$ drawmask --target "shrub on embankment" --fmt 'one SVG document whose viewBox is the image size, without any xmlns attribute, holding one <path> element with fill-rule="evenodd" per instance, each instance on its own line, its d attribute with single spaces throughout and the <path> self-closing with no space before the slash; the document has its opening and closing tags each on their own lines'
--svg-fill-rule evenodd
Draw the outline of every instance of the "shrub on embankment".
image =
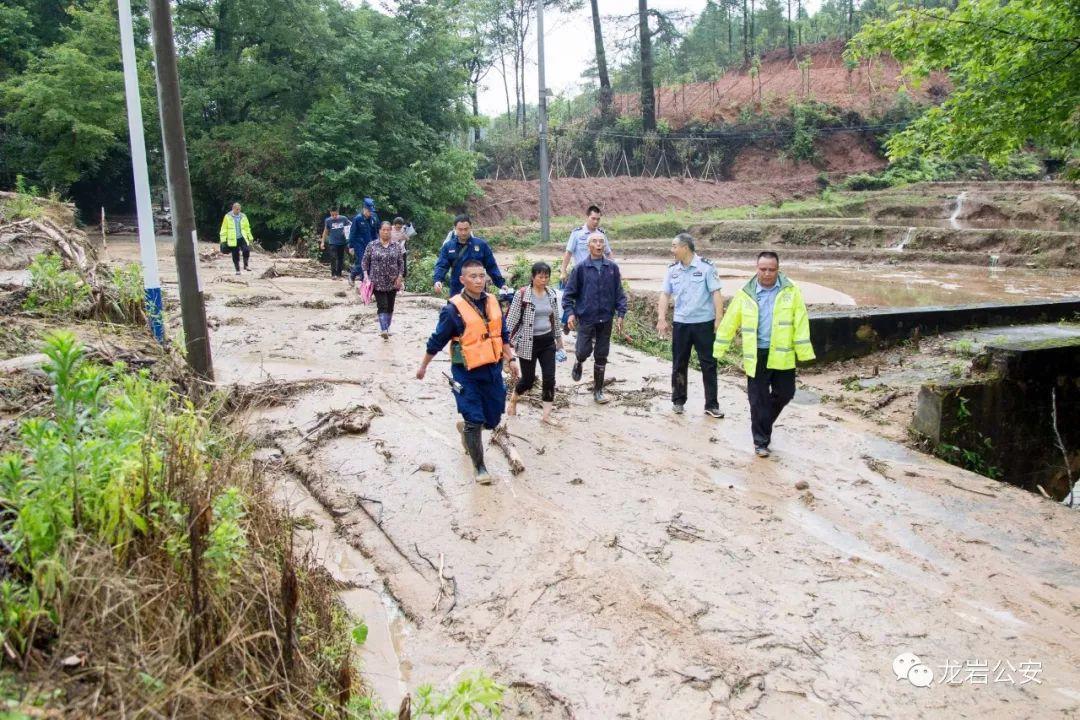
<svg viewBox="0 0 1080 720">
<path fill-rule="evenodd" d="M 190 378 L 154 379 L 148 371 L 133 372 L 121 363 L 106 366 L 89 361 L 86 349 L 70 333 L 59 331 L 46 337 L 43 369 L 50 397 L 0 438 L 0 695 L 8 716 L 236 718 L 243 717 L 381 720 L 394 716 L 361 691 L 357 678 L 356 647 L 366 641 L 367 626 L 350 618 L 339 603 L 336 583 L 292 542 L 298 520 L 289 516 L 271 495 L 246 441 L 229 429 L 230 410 L 242 403 L 239 395 L 212 394 L 195 403 L 178 390 Z M 497 717 L 504 688 L 482 673 L 463 676 L 445 695 L 423 685 L 414 692 L 412 717 L 447 719 Z"/>
<path fill-rule="evenodd" d="M 87 361 L 85 349 L 68 332 L 49 335 L 44 348 L 51 399 L 45 415 L 22 420 L 0 463 L 3 515 L 0 521 L 0 622 L 5 666 L 19 670 L 5 686 L 9 706 L 59 708 L 69 715 L 105 717 L 123 713 L 199 717 L 327 715 L 340 692 L 352 691 L 351 675 L 339 682 L 342 668 L 350 668 L 346 616 L 337 607 L 331 583 L 322 572 L 294 560 L 290 520 L 267 495 L 244 443 L 221 425 L 220 402 L 196 406 L 166 383 L 116 365 L 109 367 Z"/>
</svg>

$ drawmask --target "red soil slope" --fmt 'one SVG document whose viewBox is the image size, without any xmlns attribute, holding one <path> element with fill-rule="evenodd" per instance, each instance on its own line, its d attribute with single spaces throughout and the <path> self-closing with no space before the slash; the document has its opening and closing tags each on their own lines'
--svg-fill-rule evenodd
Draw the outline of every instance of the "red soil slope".
<svg viewBox="0 0 1080 720">
<path fill-rule="evenodd" d="M 943 96 L 948 90 L 947 77 L 935 73 L 917 90 L 901 81 L 899 65 L 891 57 L 881 57 L 861 64 L 849 72 L 842 59 L 843 43 L 839 41 L 804 47 L 800 51 L 800 58 L 810 55 L 809 83 L 810 91 L 807 95 L 803 74 L 796 59 L 788 56 L 786 51 L 778 51 L 764 56 L 760 71 L 762 105 L 769 109 L 779 109 L 788 104 L 809 99 L 855 111 L 864 116 L 872 116 L 885 110 L 894 102 L 897 90 L 904 86 L 914 102 L 924 103 Z M 692 122 L 735 121 L 743 107 L 757 105 L 749 72 L 733 70 L 714 82 L 694 83 L 657 89 L 657 117 L 677 128 Z M 621 115 L 638 113 L 640 98 L 636 93 L 615 96 L 615 107 Z"/>
</svg>

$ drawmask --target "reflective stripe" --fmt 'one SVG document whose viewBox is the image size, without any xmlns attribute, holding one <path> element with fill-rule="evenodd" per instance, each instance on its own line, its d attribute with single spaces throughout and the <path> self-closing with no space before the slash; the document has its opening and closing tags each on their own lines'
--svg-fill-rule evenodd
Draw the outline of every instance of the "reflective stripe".
<svg viewBox="0 0 1080 720">
<path fill-rule="evenodd" d="M 748 355 L 744 354 L 744 359 L 756 359 L 757 356 L 755 355 Z"/>
<path fill-rule="evenodd" d="M 740 330 L 745 331 L 756 331 L 756 326 L 741 326 Z"/>
<path fill-rule="evenodd" d="M 780 326 L 791 326 L 793 322 L 787 321 L 781 321 L 777 324 Z"/>
<path fill-rule="evenodd" d="M 809 339 L 805 339 L 807 340 L 798 340 L 794 341 L 795 345 L 802 344 L 810 344 L 811 340 Z"/>
<path fill-rule="evenodd" d="M 793 349 L 789 347 L 787 348 L 781 348 L 773 347 L 775 348 L 770 348 L 771 351 L 782 352 L 792 352 Z"/>
</svg>

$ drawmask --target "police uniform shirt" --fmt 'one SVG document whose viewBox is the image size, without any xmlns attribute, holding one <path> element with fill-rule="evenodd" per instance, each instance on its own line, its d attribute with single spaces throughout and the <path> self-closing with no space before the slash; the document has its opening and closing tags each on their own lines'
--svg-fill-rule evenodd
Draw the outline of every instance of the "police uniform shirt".
<svg viewBox="0 0 1080 720">
<path fill-rule="evenodd" d="M 610 245 L 607 239 L 606 232 L 598 227 L 596 231 L 591 231 L 584 225 L 571 231 L 566 248 L 566 252 L 570 253 L 573 259 L 573 265 L 579 265 L 589 258 L 588 238 L 595 232 L 601 233 L 605 238 L 605 243 L 604 256 L 607 257 L 612 253 Z"/>
<path fill-rule="evenodd" d="M 688 267 L 677 261 L 668 267 L 662 291 L 674 297 L 674 321 L 680 323 L 698 323 L 716 320 L 716 316 L 712 293 L 721 290 L 721 283 L 717 271 L 709 261 L 695 254 Z"/>
</svg>

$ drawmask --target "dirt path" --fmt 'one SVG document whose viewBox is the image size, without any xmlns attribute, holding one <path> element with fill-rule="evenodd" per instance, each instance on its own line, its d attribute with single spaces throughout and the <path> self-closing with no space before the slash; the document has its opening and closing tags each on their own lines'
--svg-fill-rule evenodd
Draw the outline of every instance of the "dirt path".
<svg viewBox="0 0 1080 720">
<path fill-rule="evenodd" d="M 614 402 L 602 409 L 559 367 L 562 431 L 542 427 L 532 406 L 509 425 L 528 470 L 514 479 L 497 449 L 488 449 L 500 481 L 490 488 L 473 485 L 453 427 L 453 404 L 440 375 L 447 357 L 438 357 L 425 383 L 411 379 L 440 302 L 426 297 L 401 297 L 391 340 L 379 340 L 373 310 L 334 296 L 344 285 L 321 279 L 233 277 L 226 258 L 202 265 L 214 322 L 213 353 L 220 382 L 246 384 L 331 378 L 337 383 L 311 383 L 285 404 L 253 412 L 249 426 L 271 471 L 294 502 L 321 502 L 311 539 L 337 575 L 365 594 L 373 637 L 384 634 L 368 658 L 369 680 L 395 705 L 394 691 L 426 682 L 444 684 L 467 668 L 484 668 L 514 689 L 506 716 L 543 718 L 910 717 L 1073 717 L 1080 709 L 1080 574 L 1074 512 L 917 454 L 875 435 L 873 426 L 800 399 L 783 415 L 769 461 L 752 457 L 743 385 L 721 378 L 722 422 L 703 417 L 699 379 L 694 378 L 687 416 L 667 413 L 668 365 L 618 347 L 609 364 Z M 892 674 L 892 660 L 905 651 L 917 654 L 936 676 L 934 686 L 920 689 Z M 358 409 L 355 420 L 371 420 L 365 433 L 334 436 L 316 421 L 329 410 Z M 989 681 L 937 684 L 950 663 L 989 662 Z M 1021 663 L 1042 663 L 1036 680 L 1022 684 Z M 330 300 L 328 309 L 306 309 L 301 302 Z M 1012 682 L 996 681 L 1010 662 Z M 271 261 L 257 254 L 259 272 Z"/>
</svg>

